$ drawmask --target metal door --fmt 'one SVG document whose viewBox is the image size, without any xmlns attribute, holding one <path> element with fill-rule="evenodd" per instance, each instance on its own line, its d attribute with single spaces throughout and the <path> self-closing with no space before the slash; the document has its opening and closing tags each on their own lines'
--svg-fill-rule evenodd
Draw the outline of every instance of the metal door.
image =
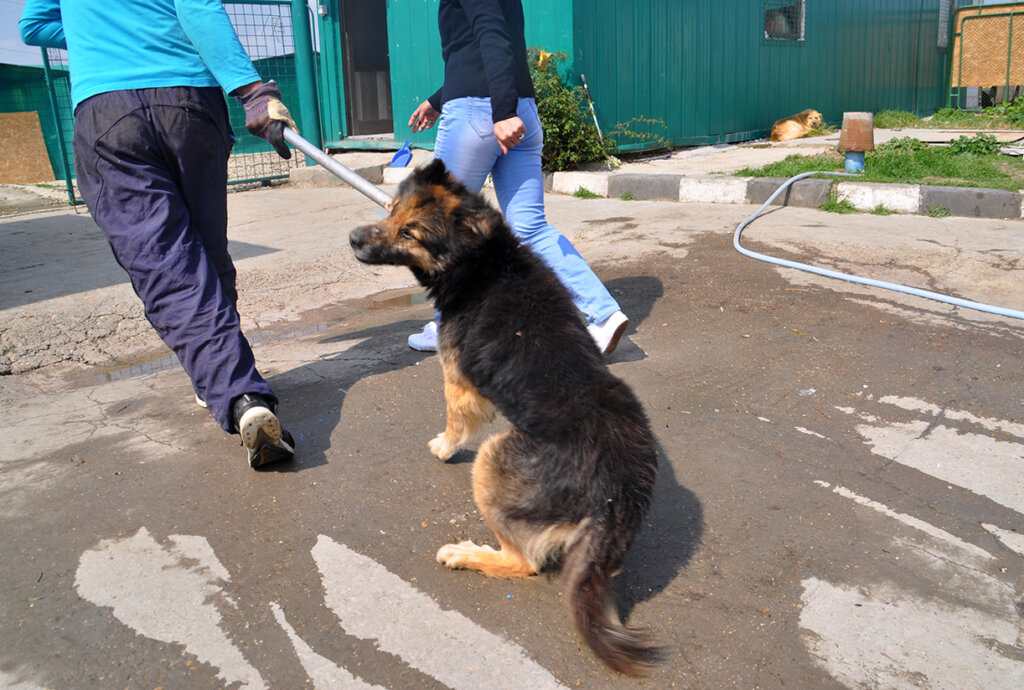
<svg viewBox="0 0 1024 690">
<path fill-rule="evenodd" d="M 355 136 L 393 133 L 390 66 L 388 46 L 386 0 L 340 0 L 342 23 L 342 42 L 346 108 L 349 134 Z"/>
</svg>

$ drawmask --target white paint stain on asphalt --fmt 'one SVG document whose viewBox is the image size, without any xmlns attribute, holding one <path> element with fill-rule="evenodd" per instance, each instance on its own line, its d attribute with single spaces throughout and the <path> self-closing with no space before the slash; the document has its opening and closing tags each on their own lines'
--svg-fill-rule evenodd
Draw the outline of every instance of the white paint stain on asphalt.
<svg viewBox="0 0 1024 690">
<path fill-rule="evenodd" d="M 171 536 L 171 546 L 160 546 L 143 527 L 134 536 L 103 541 L 81 556 L 75 578 L 75 586 L 80 596 L 98 606 L 110 607 L 115 618 L 141 635 L 164 642 L 180 644 L 200 661 L 217 668 L 217 677 L 227 685 L 238 683 L 241 688 L 260 689 L 266 686 L 259 672 L 250 665 L 221 628 L 221 618 L 216 602 L 222 600 L 228 603 L 219 582 L 228 580 L 228 574 L 204 538 L 191 536 Z"/>
<path fill-rule="evenodd" d="M 322 577 L 328 607 L 337 615 L 346 633 L 364 639 L 376 640 L 380 648 L 403 659 L 409 664 L 452 688 L 469 690 L 506 688 L 538 690 L 563 687 L 547 670 L 527 658 L 524 650 L 484 629 L 457 612 L 443 609 L 429 597 L 369 558 L 321 535 L 312 552 Z"/>
<path fill-rule="evenodd" d="M 874 453 L 943 480 L 970 490 L 1018 512 L 1024 512 L 1024 483 L 1018 479 L 1024 475 L 1024 444 L 994 439 L 986 435 L 962 432 L 958 429 L 924 420 L 905 423 L 897 423 L 887 426 L 859 425 L 856 430 L 868 441 Z"/>
<path fill-rule="evenodd" d="M 992 431 L 1000 431 L 1024 439 L 1024 424 L 1021 424 L 995 418 L 979 417 L 966 411 L 944 408 L 926 401 L 904 396 L 884 396 L 879 399 L 879 402 L 896 406 L 909 411 L 921 412 L 933 417 L 941 416 L 952 421 L 963 421 L 986 428 Z"/>
<path fill-rule="evenodd" d="M 969 608 L 957 608 L 939 601 L 927 601 L 895 588 L 836 585 L 813 577 L 803 581 L 801 626 L 813 632 L 805 638 L 809 651 L 833 677 L 851 687 L 963 689 L 968 688 L 1024 688 L 1024 663 L 1005 653 L 1019 644 L 1020 631 L 1013 621 Z"/>
<path fill-rule="evenodd" d="M 1006 547 L 1020 555 L 1024 556 L 1024 534 L 1003 529 L 991 524 L 983 523 L 983 528 L 998 538 Z"/>
<path fill-rule="evenodd" d="M 862 569 L 858 583 L 832 583 L 813 577 L 803 580 L 801 623 L 806 645 L 821 666 L 838 680 L 851 687 L 928 688 L 1024 688 L 1024 623 L 1019 613 L 1021 569 L 995 568 L 995 555 L 917 517 L 907 515 L 838 485 L 831 491 L 914 529 L 893 526 L 888 553 L 926 585 L 923 595 Z M 887 421 L 878 415 L 847 408 L 837 408 L 866 422 L 856 428 L 874 453 L 990 499 L 1013 510 L 1024 510 L 1024 489 L 1020 480 L 1024 467 L 1024 426 L 1007 421 L 980 417 L 908 397 L 886 396 L 870 403 L 899 407 L 899 421 Z M 982 526 L 1016 554 L 1024 554 L 1024 536 L 993 524 Z M 906 411 L 922 415 L 920 419 L 906 421 Z M 830 489 L 830 483 L 818 481 L 818 485 Z"/>
<path fill-rule="evenodd" d="M 304 669 L 311 680 L 316 690 L 387 690 L 379 686 L 365 682 L 316 652 L 300 638 L 294 629 L 288 622 L 281 607 L 276 603 L 272 603 L 271 608 L 277 622 L 289 637 Z"/>
<path fill-rule="evenodd" d="M 431 599 L 377 563 L 321 535 L 312 552 L 324 583 L 327 605 L 339 619 L 345 632 L 363 639 L 374 639 L 380 648 L 452 688 L 527 688 L 539 690 L 562 687 L 549 672 L 526 657 L 525 651 L 482 628 L 457 612 L 443 610 Z M 206 539 L 195 535 L 172 535 L 162 546 L 143 527 L 133 536 L 102 541 L 81 556 L 74 584 L 80 596 L 98 606 L 111 608 L 115 618 L 141 636 L 181 646 L 200 661 L 213 667 L 224 685 L 255 690 L 267 687 L 259 672 L 250 665 L 223 629 L 218 605 L 238 606 L 221 588 L 231 578 Z M 273 615 L 288 637 L 305 672 L 317 690 L 385 690 L 360 679 L 311 648 L 290 625 L 280 604 L 270 603 Z"/>
<path fill-rule="evenodd" d="M 901 522 L 940 540 L 973 557 L 983 560 L 989 560 L 994 557 L 988 552 L 920 519 L 893 510 L 885 505 L 862 496 L 844 487 L 836 486 L 831 490 L 835 493 Z M 830 488 L 828 482 L 814 482 L 826 488 Z"/>
</svg>

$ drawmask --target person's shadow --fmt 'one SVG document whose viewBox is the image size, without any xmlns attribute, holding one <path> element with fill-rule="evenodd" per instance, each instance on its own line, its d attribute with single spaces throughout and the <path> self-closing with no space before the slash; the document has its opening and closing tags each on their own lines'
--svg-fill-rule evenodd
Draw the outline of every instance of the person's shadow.
<svg viewBox="0 0 1024 690">
<path fill-rule="evenodd" d="M 267 471 L 294 472 L 330 463 L 329 450 L 333 444 L 331 438 L 339 423 L 349 390 L 361 380 L 413 366 L 434 354 L 412 350 L 407 344 L 407 335 L 421 329 L 430 316 L 425 311 L 423 317 L 412 317 L 406 309 L 402 320 L 342 333 L 319 341 L 318 346 L 338 344 L 337 350 L 314 361 L 280 375 L 269 377 L 269 382 L 281 401 L 282 421 L 292 434 L 296 443 L 296 461 L 267 466 Z M 433 400 L 430 404 L 436 407 L 440 401 Z"/>
</svg>

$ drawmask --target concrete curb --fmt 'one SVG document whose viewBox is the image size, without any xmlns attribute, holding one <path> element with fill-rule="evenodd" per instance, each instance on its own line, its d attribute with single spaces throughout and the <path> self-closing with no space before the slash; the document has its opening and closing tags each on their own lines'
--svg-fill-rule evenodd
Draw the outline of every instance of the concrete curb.
<svg viewBox="0 0 1024 690">
<path fill-rule="evenodd" d="M 896 213 L 930 215 L 938 214 L 962 217 L 1016 219 L 1024 218 L 1024 193 L 993 189 L 874 183 L 821 179 L 807 179 L 794 183 L 774 204 L 816 208 L 825 203 L 834 191 L 838 199 L 847 201 L 860 211 L 871 212 L 881 207 Z M 545 174 L 545 191 L 571 195 L 583 190 L 600 197 L 645 200 L 671 200 L 687 203 L 761 204 L 785 182 L 785 178 L 754 178 L 720 175 L 705 177 L 690 177 L 679 174 L 647 174 L 571 171 Z M 399 184 L 413 168 L 392 168 L 386 163 L 371 163 L 353 170 L 374 184 Z M 306 187 L 336 186 L 346 184 L 318 166 L 290 170 L 290 183 Z"/>
<path fill-rule="evenodd" d="M 860 211 L 871 212 L 881 207 L 897 213 L 929 215 L 943 210 L 942 215 L 965 217 L 1015 219 L 1024 218 L 1024 194 L 1007 190 L 901 184 L 889 184 L 821 179 L 805 179 L 793 184 L 774 204 L 816 208 L 825 203 L 834 189 L 839 200 L 846 200 Z M 598 196 L 643 200 L 670 199 L 693 203 L 739 203 L 762 204 L 785 182 L 785 178 L 752 178 L 727 176 L 697 177 L 670 174 L 592 173 L 556 173 L 552 174 L 551 190 L 572 195 L 582 188 Z"/>
</svg>

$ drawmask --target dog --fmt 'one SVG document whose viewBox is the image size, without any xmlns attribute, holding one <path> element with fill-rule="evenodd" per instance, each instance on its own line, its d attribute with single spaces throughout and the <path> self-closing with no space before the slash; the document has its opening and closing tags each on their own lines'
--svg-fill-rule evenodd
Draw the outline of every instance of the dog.
<svg viewBox="0 0 1024 690">
<path fill-rule="evenodd" d="M 656 444 L 640 402 L 626 384 L 611 374 L 565 288 L 550 268 L 514 236 L 499 210 L 452 178 L 441 161 L 435 160 L 403 180 L 389 215 L 376 224 L 352 230 L 349 243 L 360 262 L 408 266 L 440 310 L 439 345 L 446 403 L 446 429 L 427 444 L 432 454 L 444 461 L 455 455 L 498 410 L 513 428 L 485 439 L 477 452 L 472 473 L 474 500 L 496 537 L 500 548 L 466 542 L 441 546 L 436 560 L 450 569 L 471 569 L 493 577 L 527 578 L 561 561 L 567 602 L 579 632 L 601 660 L 614 670 L 630 675 L 645 675 L 660 655 L 645 632 L 622 625 L 609 585 L 640 527 L 651 500 L 657 472 Z"/>
<path fill-rule="evenodd" d="M 808 109 L 789 117 L 778 120 L 772 126 L 770 137 L 771 141 L 786 141 L 799 138 L 821 125 L 823 121 L 821 113 L 815 110 Z"/>
</svg>

